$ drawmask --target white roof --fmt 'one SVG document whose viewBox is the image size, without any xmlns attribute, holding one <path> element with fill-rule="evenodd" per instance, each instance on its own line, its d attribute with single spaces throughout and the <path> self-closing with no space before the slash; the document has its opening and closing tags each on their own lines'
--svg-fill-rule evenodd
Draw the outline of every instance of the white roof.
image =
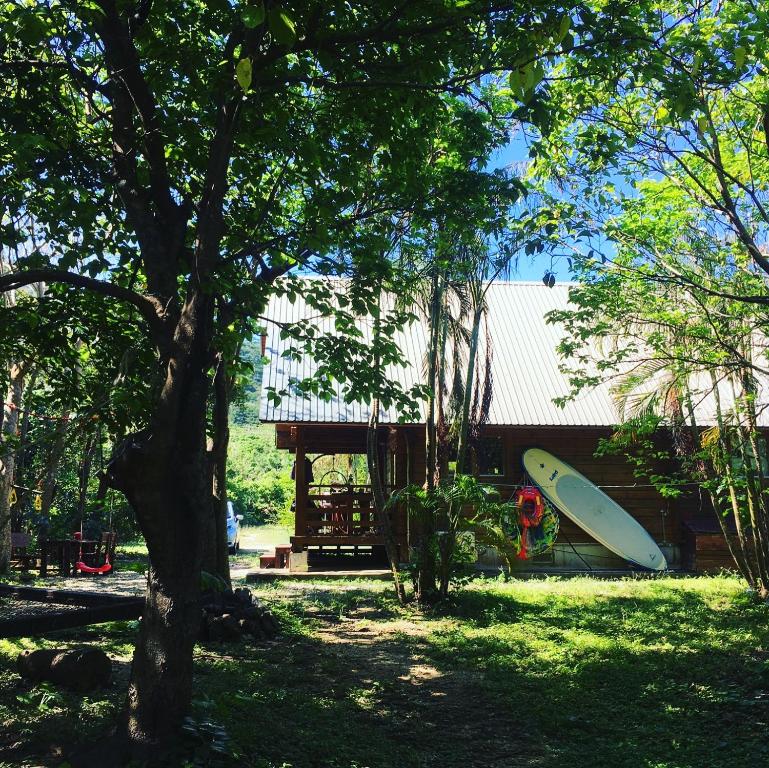
<svg viewBox="0 0 769 768">
<path fill-rule="evenodd" d="M 582 392 L 562 407 L 556 405 L 553 400 L 568 395 L 570 389 L 567 375 L 561 369 L 563 362 L 556 350 L 565 333 L 560 326 L 546 322 L 545 316 L 552 310 L 566 308 L 570 284 L 559 284 L 552 288 L 533 282 L 498 282 L 489 287 L 487 296 L 489 329 L 493 347 L 492 367 L 493 395 L 488 421 L 490 425 L 537 426 L 613 426 L 622 422 L 608 381 Z M 293 394 L 285 395 L 277 406 L 266 398 L 266 388 L 290 389 L 290 382 L 312 376 L 317 367 L 315 361 L 306 355 L 297 360 L 282 356 L 293 344 L 280 338 L 280 325 L 311 318 L 319 333 L 334 334 L 334 318 L 321 316 L 298 295 L 293 303 L 285 295 L 273 296 L 265 313 L 268 323 L 266 352 L 269 362 L 265 365 L 260 413 L 260 420 L 267 422 L 321 423 L 368 423 L 369 404 L 344 403 L 345 384 L 336 381 L 334 397 L 329 401 Z M 406 390 L 422 381 L 427 334 L 424 324 L 416 322 L 397 333 L 396 342 L 408 363 L 405 367 L 391 367 L 387 373 Z M 360 318 L 358 326 L 366 339 L 371 340 L 371 318 Z M 381 413 L 381 423 L 398 422 L 398 414 L 391 411 Z M 701 423 L 712 423 L 714 418 L 698 409 Z M 711 397 L 704 397 L 701 407 L 708 411 Z M 758 421 L 769 423 L 769 419 L 762 413 Z"/>
</svg>

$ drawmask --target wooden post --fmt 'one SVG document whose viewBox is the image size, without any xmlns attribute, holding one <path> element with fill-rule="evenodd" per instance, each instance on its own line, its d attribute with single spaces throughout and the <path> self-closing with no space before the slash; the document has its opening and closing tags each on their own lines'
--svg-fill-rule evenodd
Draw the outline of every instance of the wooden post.
<svg viewBox="0 0 769 768">
<path fill-rule="evenodd" d="M 304 434 L 302 428 L 297 428 L 296 440 L 295 465 L 295 536 L 307 536 L 307 486 L 305 468 L 305 446 L 303 440 Z"/>
<path fill-rule="evenodd" d="M 47 576 L 49 553 L 48 543 L 46 539 L 42 538 L 39 540 L 40 558 L 40 576 L 42 577 Z"/>
<path fill-rule="evenodd" d="M 72 569 L 72 556 L 71 543 L 67 540 L 62 543 L 61 548 L 61 573 L 65 576 L 70 576 Z"/>
</svg>

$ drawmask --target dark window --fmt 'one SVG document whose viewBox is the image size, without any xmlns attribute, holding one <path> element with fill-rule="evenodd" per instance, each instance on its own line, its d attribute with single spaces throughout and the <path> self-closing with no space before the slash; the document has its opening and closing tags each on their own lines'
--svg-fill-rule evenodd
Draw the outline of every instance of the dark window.
<svg viewBox="0 0 769 768">
<path fill-rule="evenodd" d="M 763 478 L 769 478 L 769 461 L 767 457 L 767 448 L 766 443 L 763 439 L 759 439 L 758 442 L 760 471 Z M 742 471 L 744 463 L 741 455 L 733 455 L 731 460 L 732 468 L 735 472 L 739 473 Z M 747 456 L 751 459 L 753 458 L 752 446 L 747 446 L 746 451 Z"/>
<path fill-rule="evenodd" d="M 499 476 L 504 475 L 504 447 L 502 437 L 485 437 L 480 440 L 476 450 L 476 462 L 478 474 L 482 476 Z"/>
</svg>

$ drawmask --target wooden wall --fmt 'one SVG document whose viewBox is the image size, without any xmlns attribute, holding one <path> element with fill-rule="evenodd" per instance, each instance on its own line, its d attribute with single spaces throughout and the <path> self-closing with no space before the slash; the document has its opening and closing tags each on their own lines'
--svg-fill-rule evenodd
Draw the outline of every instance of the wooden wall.
<svg viewBox="0 0 769 768">
<path fill-rule="evenodd" d="M 608 437 L 611 431 L 605 428 L 570 427 L 546 428 L 488 427 L 484 435 L 501 437 L 504 444 L 504 475 L 482 479 L 499 487 L 503 498 L 509 497 L 524 478 L 521 457 L 525 448 L 538 447 L 547 450 L 573 466 L 603 490 L 639 521 L 657 542 L 680 545 L 685 542 L 683 521 L 715 519 L 709 501 L 694 490 L 680 499 L 666 500 L 645 480 L 635 478 L 631 465 L 622 456 L 594 457 L 600 437 Z M 362 425 L 277 425 L 277 445 L 295 451 L 297 436 L 307 452 L 345 452 L 364 451 L 366 428 Z M 404 486 L 408 481 L 422 485 L 425 479 L 424 427 L 418 425 L 383 427 L 380 439 L 383 450 L 393 450 L 396 486 Z M 593 543 L 591 536 L 563 516 L 559 543 Z M 407 536 L 408 522 L 400 509 L 395 516 L 394 524 L 399 538 Z"/>
<path fill-rule="evenodd" d="M 699 496 L 695 489 L 679 499 L 664 499 L 646 480 L 635 478 L 631 465 L 622 456 L 610 456 L 598 458 L 594 456 L 600 438 L 609 436 L 611 430 L 598 428 L 539 428 L 489 427 L 484 432 L 485 436 L 498 436 L 503 439 L 505 455 L 503 476 L 484 478 L 489 484 L 497 485 L 504 499 L 509 497 L 524 477 L 521 459 L 523 451 L 531 447 L 538 447 L 549 451 L 574 467 L 602 489 L 641 523 L 658 543 L 682 544 L 684 539 L 682 521 L 714 517 L 708 500 Z M 401 427 L 409 437 L 410 451 L 411 481 L 420 484 L 424 482 L 425 460 L 423 429 L 411 427 Z M 560 542 L 586 543 L 594 541 L 589 535 L 569 520 L 562 517 Z"/>
</svg>

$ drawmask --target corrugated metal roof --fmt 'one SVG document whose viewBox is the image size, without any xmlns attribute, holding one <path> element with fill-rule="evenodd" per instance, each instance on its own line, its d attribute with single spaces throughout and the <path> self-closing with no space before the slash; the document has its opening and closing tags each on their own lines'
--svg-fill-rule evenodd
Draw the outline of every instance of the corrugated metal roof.
<svg viewBox="0 0 769 768">
<path fill-rule="evenodd" d="M 267 387 L 279 392 L 291 388 L 291 382 L 311 377 L 317 369 L 317 364 L 310 356 L 304 355 L 298 360 L 282 356 L 292 347 L 292 340 L 279 338 L 281 325 L 311 318 L 320 335 L 334 335 L 334 318 L 319 316 L 317 310 L 306 303 L 302 296 L 297 295 L 292 303 L 287 295 L 272 297 L 264 316 L 269 320 L 265 353 L 269 361 L 264 367 L 260 414 L 260 420 L 267 422 L 367 423 L 369 416 L 368 404 L 344 402 L 345 387 L 343 383 L 336 381 L 332 400 L 325 401 L 318 397 L 295 394 L 285 395 L 277 407 L 269 402 L 266 396 Z M 426 342 L 424 325 L 415 322 L 396 335 L 396 342 L 408 364 L 404 367 L 391 365 L 387 370 L 388 376 L 406 390 L 421 382 L 422 363 Z M 372 342 L 372 324 L 370 318 L 360 318 L 356 324 L 368 344 Z M 391 410 L 383 410 L 379 416 L 382 423 L 398 422 L 398 414 Z"/>
<path fill-rule="evenodd" d="M 568 378 L 561 370 L 562 361 L 556 349 L 564 334 L 562 327 L 545 322 L 547 312 L 567 307 L 569 284 L 549 288 L 538 282 L 498 282 L 489 287 L 487 296 L 489 328 L 493 346 L 492 370 L 493 394 L 488 423 L 494 425 L 537 426 L 614 426 L 622 421 L 607 382 L 582 393 L 563 407 L 556 406 L 552 400 L 569 394 Z M 328 403 L 315 396 L 286 395 L 277 406 L 268 401 L 264 387 L 271 387 L 278 391 L 289 388 L 291 381 L 311 376 L 317 368 L 315 361 L 307 355 L 298 361 L 282 357 L 292 342 L 280 339 L 280 324 L 295 322 L 318 315 L 298 295 L 293 305 L 286 296 L 273 296 L 265 315 L 270 321 L 266 349 L 269 362 L 265 367 L 260 414 L 261 421 L 269 422 L 368 423 L 369 404 L 344 403 L 344 385 L 337 382 L 334 396 Z M 422 381 L 427 333 L 424 325 L 417 321 L 398 334 L 396 341 L 409 364 L 404 368 L 391 367 L 387 373 L 405 389 Z M 318 316 L 315 323 L 320 333 L 333 334 L 333 318 Z M 361 318 L 358 326 L 367 340 L 372 339 L 370 318 Z M 381 414 L 382 424 L 398 421 L 396 412 L 390 411 Z M 712 415 L 702 413 L 701 423 L 713 422 Z M 760 417 L 760 422 L 769 424 L 769 413 Z M 709 411 L 707 401 L 700 406 Z"/>
<path fill-rule="evenodd" d="M 618 415 L 607 386 L 582 392 L 577 399 L 569 402 L 562 408 L 552 403 L 555 398 L 566 396 L 570 390 L 567 378 L 560 370 L 561 360 L 555 350 L 563 336 L 562 328 L 544 321 L 548 312 L 567 307 L 569 285 L 558 285 L 550 289 L 541 283 L 501 282 L 490 286 L 487 294 L 489 327 L 493 346 L 493 396 L 488 423 L 497 425 L 572 426 L 609 426 L 618 423 Z"/>
</svg>

